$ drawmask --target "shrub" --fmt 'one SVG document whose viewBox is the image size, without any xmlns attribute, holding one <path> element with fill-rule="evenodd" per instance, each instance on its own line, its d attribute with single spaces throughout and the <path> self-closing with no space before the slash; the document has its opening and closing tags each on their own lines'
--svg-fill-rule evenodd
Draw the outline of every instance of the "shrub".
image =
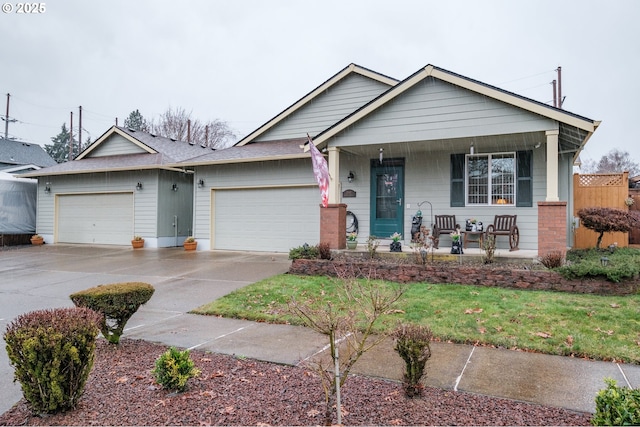
<svg viewBox="0 0 640 427">
<path fill-rule="evenodd" d="M 319 246 L 310 246 L 306 243 L 302 245 L 302 246 L 290 249 L 289 254 L 289 259 L 293 260 L 298 259 L 317 259 L 319 256 Z"/>
<path fill-rule="evenodd" d="M 603 254 L 601 250 L 591 248 L 587 250 L 573 250 L 567 251 L 566 256 L 567 264 L 555 270 L 568 279 L 595 277 L 605 277 L 608 281 L 615 282 L 619 282 L 623 280 L 636 278 L 640 273 L 640 251 L 632 248 L 619 248 L 613 253 L 607 253 L 608 265 L 604 266 L 601 261 Z"/>
<path fill-rule="evenodd" d="M 75 408 L 83 392 L 86 381 L 93 365 L 96 345 L 95 340 L 99 332 L 100 315 L 86 308 L 59 308 L 59 309 L 35 311 L 21 315 L 8 325 L 4 337 L 10 362 L 15 368 L 15 380 L 20 382 L 24 397 L 35 413 L 54 413 Z"/>
<path fill-rule="evenodd" d="M 540 262 L 547 268 L 551 269 L 560 267 L 564 265 L 565 257 L 564 252 L 560 251 L 551 251 L 540 257 Z"/>
<path fill-rule="evenodd" d="M 190 358 L 189 350 L 180 351 L 172 347 L 156 359 L 155 363 L 155 367 L 152 372 L 157 382 L 165 388 L 169 390 L 184 391 L 190 378 L 198 376 L 201 371 L 195 367 L 193 362 Z"/>
<path fill-rule="evenodd" d="M 367 251 L 371 259 L 375 258 L 380 241 L 374 236 L 369 236 L 367 240 Z"/>
<path fill-rule="evenodd" d="M 322 259 L 326 260 L 330 260 L 332 257 L 331 253 L 330 244 L 327 242 L 322 242 L 318 244 L 319 257 Z"/>
<path fill-rule="evenodd" d="M 583 226 L 599 234 L 595 245 L 599 250 L 604 233 L 615 232 L 628 232 L 637 227 L 640 227 L 640 216 L 637 212 L 619 209 L 599 207 L 591 207 L 580 209 L 577 213 Z"/>
<path fill-rule="evenodd" d="M 84 290 L 70 295 L 70 298 L 77 307 L 87 307 L 103 315 L 100 329 L 103 335 L 108 341 L 117 345 L 127 322 L 140 306 L 148 301 L 154 293 L 154 289 L 150 284 L 138 282 L 128 282 L 105 285 L 102 285 Z"/>
<path fill-rule="evenodd" d="M 493 263 L 496 247 L 495 235 L 486 235 L 482 240 L 482 251 L 483 253 L 482 258 L 484 264 L 489 264 Z"/>
<path fill-rule="evenodd" d="M 598 426 L 605 425 L 610 426 L 633 425 L 640 425 L 640 389 L 630 389 L 626 387 L 618 387 L 615 380 L 606 377 L 605 381 L 607 388 L 599 391 L 596 397 L 596 411 L 591 420 L 592 424 Z"/>
<path fill-rule="evenodd" d="M 405 362 L 405 368 L 403 376 L 405 393 L 409 398 L 420 396 L 424 387 L 421 383 L 422 378 L 426 375 L 425 369 L 426 363 L 431 356 L 430 343 L 432 336 L 432 331 L 427 327 L 419 325 L 400 325 L 392 334 L 396 343 L 394 349 Z"/>
</svg>

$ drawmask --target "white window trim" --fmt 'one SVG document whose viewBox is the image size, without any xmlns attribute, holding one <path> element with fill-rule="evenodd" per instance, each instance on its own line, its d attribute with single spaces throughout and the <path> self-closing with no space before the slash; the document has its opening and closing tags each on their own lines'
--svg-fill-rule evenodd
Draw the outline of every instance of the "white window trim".
<svg viewBox="0 0 640 427">
<path fill-rule="evenodd" d="M 517 190 L 517 156 L 515 151 L 511 151 L 507 152 L 495 152 L 485 153 L 465 154 L 465 206 L 485 206 L 508 207 L 512 207 L 516 206 Z M 513 180 L 514 190 L 512 203 L 492 203 L 491 182 L 492 182 L 491 175 L 491 157 L 500 155 L 511 155 L 514 161 Z M 489 162 L 488 173 L 489 173 L 487 185 L 487 197 L 488 203 L 469 203 L 469 175 L 468 164 L 471 157 L 475 158 L 480 157 L 488 157 Z"/>
</svg>

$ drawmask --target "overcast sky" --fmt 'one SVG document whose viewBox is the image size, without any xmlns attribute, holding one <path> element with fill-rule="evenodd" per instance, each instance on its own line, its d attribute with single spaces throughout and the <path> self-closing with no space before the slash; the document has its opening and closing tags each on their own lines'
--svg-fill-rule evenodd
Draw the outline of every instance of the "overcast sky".
<svg viewBox="0 0 640 427">
<path fill-rule="evenodd" d="M 17 14 L 18 1 L 8 1 L 14 11 L 0 14 L 0 115 L 5 115 L 6 92 L 11 94 L 10 117 L 19 120 L 9 125 L 9 137 L 45 145 L 74 114 L 74 134 L 78 125 L 78 105 L 83 107 L 83 140 L 99 138 L 119 117 L 119 124 L 136 108 L 149 120 L 170 108 L 183 107 L 201 121 L 222 119 L 242 138 L 352 62 L 401 80 L 429 63 L 551 105 L 553 98 L 551 81 L 557 77 L 556 68 L 562 66 L 562 88 L 565 110 L 603 122 L 583 151 L 583 158 L 597 160 L 614 147 L 626 151 L 640 164 L 640 144 L 633 124 L 639 122 L 640 77 L 640 0 L 433 1 L 425 0 L 285 0 L 167 1 L 121 0 L 44 1 L 44 14 Z"/>
</svg>

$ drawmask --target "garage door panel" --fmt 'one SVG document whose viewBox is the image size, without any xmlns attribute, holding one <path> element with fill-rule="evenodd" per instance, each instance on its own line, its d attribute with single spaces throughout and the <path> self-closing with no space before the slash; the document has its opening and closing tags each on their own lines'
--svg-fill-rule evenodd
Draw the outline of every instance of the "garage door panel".
<svg viewBox="0 0 640 427">
<path fill-rule="evenodd" d="M 272 251 L 288 252 L 292 247 L 300 246 L 304 243 L 317 244 L 319 239 L 319 190 L 315 188 L 296 188 L 251 189 L 235 190 L 216 190 L 212 215 L 212 227 L 214 231 L 215 249 L 222 249 Z"/>
<path fill-rule="evenodd" d="M 110 244 L 125 245 L 130 243 L 133 231 L 133 193 L 111 193 L 105 194 L 58 195 L 58 207 L 56 221 L 58 233 L 58 242 L 69 243 Z"/>
</svg>

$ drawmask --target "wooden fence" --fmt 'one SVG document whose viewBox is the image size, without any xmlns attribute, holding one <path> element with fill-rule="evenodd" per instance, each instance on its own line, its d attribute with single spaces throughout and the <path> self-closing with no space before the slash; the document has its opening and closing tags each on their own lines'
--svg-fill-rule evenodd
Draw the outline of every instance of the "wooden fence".
<svg viewBox="0 0 640 427">
<path fill-rule="evenodd" d="M 622 209 L 628 209 L 624 201 L 629 196 L 628 179 L 628 172 L 609 174 L 574 174 L 574 217 L 577 217 L 578 210 L 588 207 L 604 207 Z M 574 248 L 579 249 L 595 247 L 598 234 L 582 226 L 575 228 Z M 616 242 L 619 247 L 627 247 L 629 243 L 628 233 L 605 233 L 600 247 L 606 247 Z"/>
</svg>

